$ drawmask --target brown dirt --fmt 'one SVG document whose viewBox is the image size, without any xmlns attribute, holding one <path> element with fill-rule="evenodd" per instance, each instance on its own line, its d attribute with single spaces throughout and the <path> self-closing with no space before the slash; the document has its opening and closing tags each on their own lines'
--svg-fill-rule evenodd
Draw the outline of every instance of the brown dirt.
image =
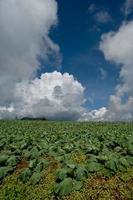
<svg viewBox="0 0 133 200">
<path fill-rule="evenodd" d="M 22 169 L 29 167 L 27 166 L 29 165 L 27 160 L 25 159 L 23 159 L 19 162 L 21 163 L 18 163 L 16 167 L 16 171 L 18 171 Z"/>
</svg>

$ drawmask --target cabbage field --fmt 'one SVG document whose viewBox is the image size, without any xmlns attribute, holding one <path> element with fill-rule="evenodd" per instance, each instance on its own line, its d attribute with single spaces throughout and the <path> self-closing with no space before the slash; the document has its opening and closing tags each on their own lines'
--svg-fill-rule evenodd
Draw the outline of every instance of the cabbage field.
<svg viewBox="0 0 133 200">
<path fill-rule="evenodd" d="M 113 123 L 91 122 L 56 122 L 24 120 L 25 121 L 18 120 L 14 121 L 0 121 L 0 200 L 73 200 L 129 200 L 133 199 L 133 123 L 125 123 L 117 122 Z"/>
</svg>

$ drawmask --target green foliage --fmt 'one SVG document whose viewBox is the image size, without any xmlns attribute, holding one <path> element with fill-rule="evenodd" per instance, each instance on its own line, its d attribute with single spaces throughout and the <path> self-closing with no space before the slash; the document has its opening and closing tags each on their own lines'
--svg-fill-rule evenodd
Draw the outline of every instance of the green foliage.
<svg viewBox="0 0 133 200">
<path fill-rule="evenodd" d="M 64 196 L 70 194 L 72 191 L 73 184 L 73 180 L 71 178 L 67 178 L 65 179 L 60 183 L 56 186 L 55 190 L 55 194 L 60 196 Z"/>
<path fill-rule="evenodd" d="M 18 161 L 16 157 L 17 156 L 12 155 L 14 156 L 11 156 L 7 161 L 7 165 L 10 166 L 16 166 L 16 165 Z"/>
<path fill-rule="evenodd" d="M 36 167 L 37 163 L 37 159 L 32 159 L 34 160 L 30 160 L 29 163 L 29 167 L 30 169 L 34 169 Z"/>
<path fill-rule="evenodd" d="M 30 157 L 30 151 L 27 149 L 25 149 L 22 151 L 23 157 L 28 158 Z"/>
<path fill-rule="evenodd" d="M 101 168 L 103 168 L 101 164 L 96 162 L 91 162 L 87 164 L 86 167 L 87 171 L 90 172 L 97 172 L 101 170 L 103 169 Z"/>
<path fill-rule="evenodd" d="M 46 159 L 42 159 L 38 161 L 38 163 L 34 169 L 35 170 L 33 171 L 40 172 L 47 168 L 49 164 L 49 161 L 45 160 Z"/>
<path fill-rule="evenodd" d="M 105 167 L 109 169 L 110 170 L 115 171 L 113 172 L 117 171 L 118 160 L 114 158 L 113 158 L 109 160 L 105 163 Z"/>
<path fill-rule="evenodd" d="M 130 171 L 133 166 L 133 123 L 91 123 L 55 122 L 33 121 L 16 121 L 0 121 L 0 178 L 1 182 L 0 189 L 4 193 L 0 193 L 0 197 L 2 194 L 2 199 L 18 200 L 23 199 L 54 199 L 54 188 L 56 183 L 57 185 L 55 194 L 62 197 L 68 193 L 68 199 L 71 200 L 71 198 L 76 200 L 81 198 L 81 200 L 98 199 L 97 194 L 101 191 L 99 181 L 95 176 L 101 176 L 112 181 L 108 186 L 112 188 L 114 183 L 118 185 L 117 191 L 122 199 L 131 199 L 130 196 L 133 195 L 132 190 L 130 186 L 132 182 L 132 174 Z M 102 190 L 104 195 L 99 197 L 102 199 L 109 199 L 113 200 L 114 196 L 110 196 L 116 192 L 114 191 L 111 192 Z M 85 193 L 85 182 L 90 179 L 94 177 L 95 186 L 91 183 Z M 8 182 L 9 175 L 18 177 L 14 185 Z M 120 181 L 113 182 L 114 176 L 121 177 Z M 127 188 L 130 188 L 130 192 L 125 186 L 128 181 L 128 185 Z M 29 197 L 25 197 L 23 193 L 27 193 Z M 71 185 L 72 187 L 67 188 L 67 185 Z M 90 196 L 86 194 L 90 192 Z M 94 191 L 93 191 L 92 186 L 93 185 Z M 103 177 L 102 180 L 104 182 Z"/>
<path fill-rule="evenodd" d="M 0 158 L 0 166 L 4 166 L 6 163 L 9 157 L 8 155 L 3 155 L 5 154 L 2 155 L 1 153 Z"/>
<path fill-rule="evenodd" d="M 21 181 L 25 183 L 27 181 L 28 181 L 31 175 L 31 170 L 28 168 L 26 168 L 22 170 L 20 176 L 19 177 Z"/>
<path fill-rule="evenodd" d="M 13 169 L 10 167 L 0 167 L 0 180 L 1 180 L 9 173 L 7 172 L 11 172 Z"/>
<path fill-rule="evenodd" d="M 56 173 L 57 178 L 60 180 L 65 180 L 63 179 L 67 178 L 67 173 L 68 173 L 67 169 L 59 169 Z"/>
<path fill-rule="evenodd" d="M 38 151 L 37 147 L 33 147 L 30 152 L 30 157 L 31 159 L 35 159 L 39 157 L 40 156 L 40 152 Z"/>
<path fill-rule="evenodd" d="M 133 142 L 131 143 L 130 141 L 127 145 L 127 150 L 128 154 L 133 156 Z"/>
<path fill-rule="evenodd" d="M 34 185 L 38 184 L 40 181 L 42 176 L 41 173 L 36 172 L 34 173 L 33 174 L 30 179 L 30 182 Z"/>
<path fill-rule="evenodd" d="M 73 180 L 73 190 L 76 191 L 74 190 L 78 191 L 81 190 L 82 186 L 83 188 L 83 183 L 84 182 L 80 181 Z"/>
<path fill-rule="evenodd" d="M 86 168 L 84 167 L 86 166 L 79 165 L 75 171 L 75 176 L 77 181 L 80 181 L 85 179 L 86 178 L 87 178 L 88 173 Z"/>
</svg>

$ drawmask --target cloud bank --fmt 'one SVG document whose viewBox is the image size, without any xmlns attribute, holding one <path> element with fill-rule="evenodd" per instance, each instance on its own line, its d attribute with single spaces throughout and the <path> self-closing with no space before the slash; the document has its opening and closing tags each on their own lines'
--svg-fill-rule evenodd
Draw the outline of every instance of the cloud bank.
<svg viewBox="0 0 133 200">
<path fill-rule="evenodd" d="M 102 40 L 100 46 L 100 48 L 103 52 L 106 60 L 108 60 L 113 62 L 120 66 L 120 84 L 116 86 L 116 92 L 115 94 L 110 96 L 110 104 L 107 116 L 110 120 L 132 120 L 133 118 L 133 54 L 132 56 L 133 48 L 133 21 L 129 22 L 124 22 L 117 32 L 110 32 L 102 36 Z"/>
<path fill-rule="evenodd" d="M 85 110 L 82 112 L 82 115 L 80 119 L 78 120 L 81 121 L 103 121 L 107 120 L 105 117 L 108 112 L 107 108 L 105 107 L 101 107 L 103 108 L 96 109 L 91 111 Z"/>
<path fill-rule="evenodd" d="M 59 53 L 59 47 L 50 39 L 49 34 L 51 28 L 57 24 L 57 4 L 55 0 L 25 0 L 21 1 L 17 0 L 1 0 L 0 3 L 0 106 L 4 106 L 8 107 L 13 100 L 14 102 L 14 90 L 16 83 L 36 77 L 36 72 L 39 67 L 38 57 L 41 57 L 46 60 L 50 54 L 55 54 L 55 55 Z"/>
<path fill-rule="evenodd" d="M 76 120 L 78 120 L 79 116 L 80 116 L 81 106 L 84 102 L 84 89 L 82 85 L 77 81 L 75 80 L 73 76 L 66 73 L 62 74 L 59 72 L 54 71 L 56 72 L 50 73 L 46 73 L 41 75 L 40 79 L 36 78 L 30 82 L 24 82 L 17 84 L 15 92 L 17 102 L 16 103 L 15 113 L 18 116 L 22 117 L 26 116 L 31 117 L 44 117 L 44 116 L 49 119 Z"/>
</svg>

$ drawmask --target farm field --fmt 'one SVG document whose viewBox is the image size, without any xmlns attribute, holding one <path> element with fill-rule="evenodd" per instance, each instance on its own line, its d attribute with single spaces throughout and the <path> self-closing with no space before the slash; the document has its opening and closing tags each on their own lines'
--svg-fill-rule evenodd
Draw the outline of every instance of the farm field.
<svg viewBox="0 0 133 200">
<path fill-rule="evenodd" d="M 0 121 L 0 200 L 62 200 L 60 199 L 69 200 L 129 200 L 133 199 L 133 123 L 125 123 L 117 122 L 113 123 L 91 122 L 59 122 L 37 121 L 30 121 L 26 120 L 22 121 L 17 120 L 15 121 Z"/>
</svg>

